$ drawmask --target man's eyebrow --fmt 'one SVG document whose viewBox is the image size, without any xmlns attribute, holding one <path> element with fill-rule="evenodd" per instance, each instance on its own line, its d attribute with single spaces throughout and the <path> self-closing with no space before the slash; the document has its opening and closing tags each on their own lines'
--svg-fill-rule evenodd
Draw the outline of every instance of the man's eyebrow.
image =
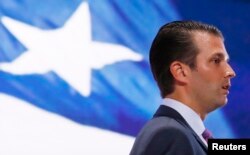
<svg viewBox="0 0 250 155">
<path fill-rule="evenodd" d="M 219 57 L 220 59 L 224 59 L 228 62 L 230 60 L 229 56 L 219 52 L 217 53 L 212 54 L 211 58 L 212 57 Z"/>
</svg>

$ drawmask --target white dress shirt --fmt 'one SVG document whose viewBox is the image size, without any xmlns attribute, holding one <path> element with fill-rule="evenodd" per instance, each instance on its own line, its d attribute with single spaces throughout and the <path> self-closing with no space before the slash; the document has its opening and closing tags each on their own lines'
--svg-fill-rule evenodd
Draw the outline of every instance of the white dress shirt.
<svg viewBox="0 0 250 155">
<path fill-rule="evenodd" d="M 182 103 L 176 100 L 168 98 L 164 98 L 163 101 L 162 105 L 164 105 L 172 108 L 178 112 L 186 121 L 189 125 L 195 132 L 204 143 L 207 147 L 207 143 L 206 141 L 203 137 L 202 134 L 205 129 L 204 123 L 203 122 L 199 115 L 193 110 L 189 107 Z"/>
</svg>

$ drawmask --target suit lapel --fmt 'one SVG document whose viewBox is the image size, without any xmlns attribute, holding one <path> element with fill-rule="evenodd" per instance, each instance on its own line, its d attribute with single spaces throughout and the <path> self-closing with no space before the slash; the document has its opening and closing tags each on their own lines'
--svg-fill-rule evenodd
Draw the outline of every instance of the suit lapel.
<svg viewBox="0 0 250 155">
<path fill-rule="evenodd" d="M 206 153 L 207 151 L 207 147 L 200 138 L 195 132 L 189 125 L 183 117 L 175 110 L 174 109 L 167 106 L 161 105 L 156 112 L 153 117 L 158 117 L 162 116 L 169 117 L 174 119 L 184 126 L 188 128 L 192 133 L 196 139 L 202 147 Z"/>
</svg>

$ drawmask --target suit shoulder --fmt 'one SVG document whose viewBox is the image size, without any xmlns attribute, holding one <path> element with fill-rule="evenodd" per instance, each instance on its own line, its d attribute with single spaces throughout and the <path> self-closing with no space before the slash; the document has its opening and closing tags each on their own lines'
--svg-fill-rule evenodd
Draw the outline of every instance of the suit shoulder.
<svg viewBox="0 0 250 155">
<path fill-rule="evenodd" d="M 149 129 L 149 132 L 152 132 L 154 138 L 165 137 L 163 138 L 167 137 L 168 140 L 174 139 L 178 138 L 183 139 L 186 137 L 186 138 L 192 135 L 192 134 L 188 128 L 179 122 L 172 118 L 164 117 L 160 117 L 152 119 L 152 124 L 149 123 L 149 125 L 152 127 L 148 127 L 153 129 Z"/>
<path fill-rule="evenodd" d="M 174 119 L 173 118 L 165 117 L 156 117 L 158 118 L 154 118 L 147 123 L 140 132 L 137 137 L 137 139 L 143 139 L 146 141 L 151 141 L 158 140 L 166 142 L 176 140 L 189 141 L 189 140 L 192 136 L 192 133 L 190 129 L 185 126 Z"/>
<path fill-rule="evenodd" d="M 185 153 L 192 154 L 193 150 L 191 146 L 192 140 L 192 134 L 189 129 L 188 129 L 184 126 L 174 119 L 166 117 L 156 117 L 158 118 L 154 118 L 147 123 L 141 131 L 140 133 L 137 137 L 135 143 L 135 148 L 139 148 L 140 152 L 145 152 L 141 154 L 161 154 L 168 151 L 174 151 L 174 152 L 179 150 L 177 149 L 183 149 Z"/>
<path fill-rule="evenodd" d="M 158 118 L 154 118 L 147 123 L 143 128 L 142 131 L 144 130 L 148 132 L 156 132 L 173 131 L 173 132 L 175 131 L 179 133 L 185 133 L 189 131 L 186 126 L 182 123 L 179 122 L 172 118 L 168 117 L 156 117 Z"/>
</svg>

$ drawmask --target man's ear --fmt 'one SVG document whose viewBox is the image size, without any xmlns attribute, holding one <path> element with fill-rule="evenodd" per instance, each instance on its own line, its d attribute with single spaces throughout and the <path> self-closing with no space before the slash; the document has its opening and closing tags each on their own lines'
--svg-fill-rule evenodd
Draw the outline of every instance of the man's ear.
<svg viewBox="0 0 250 155">
<path fill-rule="evenodd" d="M 187 83 L 188 78 L 187 78 L 189 70 L 188 71 L 188 66 L 183 63 L 178 61 L 175 61 L 171 63 L 170 67 L 170 71 L 172 74 L 174 78 L 177 82 L 183 83 Z"/>
</svg>

